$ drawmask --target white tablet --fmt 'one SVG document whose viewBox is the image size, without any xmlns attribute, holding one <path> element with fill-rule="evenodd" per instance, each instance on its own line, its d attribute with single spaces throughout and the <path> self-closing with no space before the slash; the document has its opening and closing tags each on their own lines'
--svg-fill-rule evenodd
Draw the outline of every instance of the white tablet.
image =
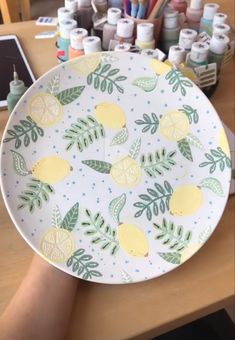
<svg viewBox="0 0 235 340">
<path fill-rule="evenodd" d="M 26 87 L 28 87 L 36 80 L 23 51 L 20 45 L 19 41 L 15 35 L 7 35 L 1 36 L 0 34 L 0 108 L 3 108 L 7 106 L 6 98 L 10 90 L 9 88 L 9 84 L 13 79 L 13 66 L 15 63 L 17 73 L 18 73 L 20 79 L 24 81 Z"/>
</svg>

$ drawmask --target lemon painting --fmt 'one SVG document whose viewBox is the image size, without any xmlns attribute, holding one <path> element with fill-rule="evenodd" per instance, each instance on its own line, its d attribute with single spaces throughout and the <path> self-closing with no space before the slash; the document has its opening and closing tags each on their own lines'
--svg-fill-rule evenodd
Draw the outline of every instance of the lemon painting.
<svg viewBox="0 0 235 340">
<path fill-rule="evenodd" d="M 80 57 L 59 65 L 37 80 L 20 100 L 11 114 L 2 138 L 1 151 L 1 189 L 8 212 L 20 233 L 33 249 L 47 261 L 64 272 L 84 280 L 110 284 L 128 284 L 155 278 L 168 272 L 187 261 L 197 252 L 202 261 L 207 240 L 214 233 L 225 207 L 229 191 L 232 166 L 228 141 L 221 122 L 215 110 L 208 100 L 187 76 L 169 64 L 133 53 L 103 52 Z"/>
</svg>

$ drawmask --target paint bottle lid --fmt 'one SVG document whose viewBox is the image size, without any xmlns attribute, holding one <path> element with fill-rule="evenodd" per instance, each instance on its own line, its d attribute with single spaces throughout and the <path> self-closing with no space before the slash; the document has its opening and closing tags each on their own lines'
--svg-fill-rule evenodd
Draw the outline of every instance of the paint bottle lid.
<svg viewBox="0 0 235 340">
<path fill-rule="evenodd" d="M 107 12 L 107 20 L 110 25 L 117 25 L 118 20 L 121 18 L 121 10 L 118 8 L 109 8 Z"/>
<path fill-rule="evenodd" d="M 194 42 L 192 45 L 191 49 L 190 58 L 193 61 L 197 63 L 202 63 L 207 61 L 208 54 L 209 50 L 209 48 L 208 44 L 201 42 Z"/>
<path fill-rule="evenodd" d="M 76 21 L 72 19 L 65 19 L 60 22 L 60 34 L 61 38 L 68 39 L 70 39 L 70 34 L 71 30 L 72 30 L 77 27 L 77 21 Z"/>
<path fill-rule="evenodd" d="M 176 65 L 178 65 L 183 62 L 185 61 L 185 54 L 186 56 L 185 49 L 183 47 L 176 45 L 172 45 L 169 50 L 168 59 L 169 61 Z"/>
<path fill-rule="evenodd" d="M 121 44 L 117 44 L 114 49 L 114 51 L 119 52 L 126 52 L 130 51 L 132 45 L 129 43 L 123 43 Z"/>
<path fill-rule="evenodd" d="M 196 10 L 198 10 L 203 8 L 203 4 L 202 0 L 191 0 L 190 4 L 190 8 Z"/>
<path fill-rule="evenodd" d="M 208 3 L 204 5 L 203 16 L 204 19 L 209 20 L 213 20 L 214 17 L 216 13 L 219 8 L 219 5 L 215 3 Z"/>
<path fill-rule="evenodd" d="M 179 15 L 178 11 L 175 10 L 170 8 L 166 8 L 168 9 L 164 12 L 164 19 L 163 24 L 164 28 L 171 28 L 169 29 L 175 28 L 179 26 Z"/>
<path fill-rule="evenodd" d="M 222 13 L 216 13 L 213 19 L 213 25 L 218 24 L 216 23 L 221 24 L 226 23 L 228 16 L 226 14 Z"/>
<path fill-rule="evenodd" d="M 222 23 L 216 23 L 213 27 L 213 34 L 215 33 L 226 34 L 224 35 L 229 35 L 230 31 L 230 26 L 224 23 L 220 24 Z"/>
<path fill-rule="evenodd" d="M 82 28 L 76 28 L 72 30 L 71 29 L 70 36 L 70 44 L 73 49 L 79 50 L 83 50 L 83 39 L 88 36 L 88 31 L 86 29 Z"/>
<path fill-rule="evenodd" d="M 134 21 L 130 19 L 124 18 L 123 19 L 119 19 L 117 23 L 117 35 L 120 37 L 125 38 L 129 38 L 133 36 L 134 26 Z"/>
<path fill-rule="evenodd" d="M 72 11 L 72 12 L 76 12 L 78 9 L 78 5 L 77 0 L 65 0 L 65 8 L 66 8 Z"/>
<path fill-rule="evenodd" d="M 153 40 L 154 32 L 154 27 L 153 23 L 139 23 L 141 24 L 137 24 L 137 40 L 141 41 L 142 42 L 148 42 Z"/>
<path fill-rule="evenodd" d="M 229 41 L 229 37 L 224 34 L 214 33 L 210 41 L 210 45 L 209 47 L 211 52 L 213 52 L 217 54 L 224 54 L 225 50 L 226 51 Z"/>
<path fill-rule="evenodd" d="M 179 46 L 182 47 L 187 50 L 190 50 L 192 45 L 196 40 L 198 35 L 196 30 L 185 28 L 186 29 L 181 29 L 179 37 Z"/>
<path fill-rule="evenodd" d="M 157 50 L 158 49 L 144 49 L 140 52 L 142 53 L 140 54 L 150 58 L 158 59 L 159 55 L 159 54 Z"/>
<path fill-rule="evenodd" d="M 97 52 L 101 51 L 101 39 L 97 36 L 88 36 L 83 39 L 83 46 L 85 54 L 94 53 L 92 52 Z"/>
<path fill-rule="evenodd" d="M 62 20 L 70 19 L 73 19 L 74 15 L 73 11 L 70 10 L 64 7 L 60 7 L 62 8 L 58 8 L 57 13 L 59 25 Z"/>
<path fill-rule="evenodd" d="M 91 0 L 80 0 L 76 1 L 78 2 L 78 7 L 90 7 L 91 5 Z"/>
</svg>

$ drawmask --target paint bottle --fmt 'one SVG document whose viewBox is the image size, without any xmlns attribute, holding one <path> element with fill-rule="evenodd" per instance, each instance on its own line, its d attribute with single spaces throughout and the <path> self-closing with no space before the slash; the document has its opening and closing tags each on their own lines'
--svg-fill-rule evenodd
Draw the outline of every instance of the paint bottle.
<svg viewBox="0 0 235 340">
<path fill-rule="evenodd" d="M 80 56 L 84 54 L 83 41 L 84 38 L 88 36 L 88 32 L 86 29 L 80 28 L 74 28 L 70 33 L 70 38 L 69 55 L 69 59 L 72 59 Z"/>
<path fill-rule="evenodd" d="M 185 29 L 181 29 L 179 37 L 179 41 L 178 43 L 180 47 L 184 48 L 185 51 L 188 52 L 191 50 L 192 45 L 197 39 L 198 34 L 197 31 L 192 29 L 187 28 Z"/>
<path fill-rule="evenodd" d="M 70 37 L 70 33 L 73 29 L 77 27 L 77 21 L 73 19 L 65 19 L 67 20 L 62 20 L 60 23 L 60 28 L 59 47 L 58 56 L 61 61 L 67 61 L 69 58 L 69 53 Z"/>
<path fill-rule="evenodd" d="M 133 44 L 134 40 L 134 21 L 130 19 L 124 18 L 123 19 L 119 19 L 117 23 L 117 31 L 114 38 L 118 41 L 122 43 L 125 42 L 132 44 Z"/>
<path fill-rule="evenodd" d="M 219 8 L 219 5 L 215 3 L 206 3 L 203 10 L 203 15 L 200 22 L 200 26 L 199 31 L 200 33 L 205 31 L 207 33 L 210 35 L 212 35 L 212 26 L 214 17 L 216 13 Z"/>
<path fill-rule="evenodd" d="M 227 23 L 227 20 L 228 16 L 226 14 L 222 13 L 216 13 L 213 19 L 213 27 L 216 24 L 222 24 Z"/>
<path fill-rule="evenodd" d="M 191 51 L 188 56 L 186 61 L 186 65 L 192 68 L 198 67 L 199 66 L 206 65 L 208 62 L 208 58 L 209 48 L 208 44 L 201 42 L 195 42 L 192 44 Z"/>
<path fill-rule="evenodd" d="M 78 19 L 79 27 L 87 29 L 89 31 L 92 27 L 92 20 L 93 10 L 91 4 L 91 0 L 78 0 Z"/>
<path fill-rule="evenodd" d="M 78 20 L 78 5 L 77 0 L 65 0 L 65 8 L 73 12 L 73 17 L 77 22 Z"/>
<path fill-rule="evenodd" d="M 141 49 L 153 49 L 155 48 L 154 31 L 154 27 L 153 23 L 146 23 L 148 22 L 144 23 L 137 24 L 137 38 L 135 41 L 135 45 Z"/>
<path fill-rule="evenodd" d="M 19 80 L 18 75 L 15 68 L 15 65 L 13 65 L 14 70 L 13 75 L 13 81 L 10 82 L 10 92 L 7 96 L 7 105 L 9 113 L 11 113 L 19 100 L 25 92 L 27 89 L 27 88 L 22 80 Z"/>
<path fill-rule="evenodd" d="M 171 7 L 180 13 L 184 13 L 185 15 L 187 8 L 187 2 L 184 0 L 171 0 L 169 4 L 170 8 Z"/>
<path fill-rule="evenodd" d="M 169 50 L 168 59 L 172 64 L 177 66 L 185 61 L 185 55 L 186 57 L 185 49 L 182 47 L 178 45 L 172 45 Z"/>
<path fill-rule="evenodd" d="M 179 18 L 179 13 L 176 11 L 172 9 L 168 8 L 165 12 L 164 14 L 163 25 L 161 33 L 161 48 L 166 54 L 169 50 L 170 46 L 175 45 L 178 43 L 179 35 L 180 31 Z"/>
<path fill-rule="evenodd" d="M 203 4 L 202 0 L 191 0 L 190 5 L 187 9 L 186 12 L 186 16 L 188 24 L 188 27 L 197 31 L 199 31 L 200 22 L 203 12 Z"/>
<path fill-rule="evenodd" d="M 107 20 L 108 22 L 104 24 L 103 31 L 103 49 L 108 51 L 110 40 L 113 40 L 117 30 L 117 23 L 118 21 L 121 17 L 121 10 L 117 8 L 109 8 L 107 14 Z"/>
<path fill-rule="evenodd" d="M 102 51 L 101 46 L 101 39 L 99 37 L 95 36 L 88 36 L 83 39 L 83 43 L 84 53 L 86 54 L 95 53 L 93 52 L 98 52 Z"/>
<path fill-rule="evenodd" d="M 107 12 L 108 8 L 108 4 L 107 0 L 93 0 L 94 4 L 95 5 L 98 12 L 102 14 L 108 13 Z"/>
<path fill-rule="evenodd" d="M 60 26 L 60 22 L 63 20 L 69 19 L 73 19 L 74 17 L 74 12 L 70 9 L 63 7 L 59 7 L 57 11 L 58 23 Z"/>
<path fill-rule="evenodd" d="M 215 33 L 210 40 L 209 53 L 208 57 L 209 63 L 214 63 L 214 61 L 217 65 L 217 77 L 219 77 L 220 72 L 223 61 L 224 55 L 227 49 L 229 43 L 229 39 L 227 35 Z"/>
<path fill-rule="evenodd" d="M 115 7 L 113 8 L 118 8 L 122 10 L 123 8 L 123 1 L 121 0 L 108 0 L 108 7 L 110 8 Z"/>
<path fill-rule="evenodd" d="M 224 34 L 228 36 L 229 38 L 230 32 L 230 26 L 228 24 L 222 23 L 223 24 L 219 23 L 217 23 L 213 25 L 213 34 L 217 33 L 222 34 Z"/>
<path fill-rule="evenodd" d="M 123 43 L 121 44 L 117 44 L 114 49 L 115 52 L 129 52 L 131 48 L 132 45 L 129 43 Z"/>
</svg>

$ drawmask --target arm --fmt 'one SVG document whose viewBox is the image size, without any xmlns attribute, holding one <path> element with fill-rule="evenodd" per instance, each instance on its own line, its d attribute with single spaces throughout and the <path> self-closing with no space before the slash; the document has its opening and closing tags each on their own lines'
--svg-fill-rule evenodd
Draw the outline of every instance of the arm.
<svg viewBox="0 0 235 340">
<path fill-rule="evenodd" d="M 15 295 L 0 319 L 0 332 L 2 340 L 59 340 L 64 339 L 69 321 L 76 292 L 78 281 L 77 279 L 57 269 L 36 255 L 33 259 L 32 263 L 24 279 Z"/>
</svg>

